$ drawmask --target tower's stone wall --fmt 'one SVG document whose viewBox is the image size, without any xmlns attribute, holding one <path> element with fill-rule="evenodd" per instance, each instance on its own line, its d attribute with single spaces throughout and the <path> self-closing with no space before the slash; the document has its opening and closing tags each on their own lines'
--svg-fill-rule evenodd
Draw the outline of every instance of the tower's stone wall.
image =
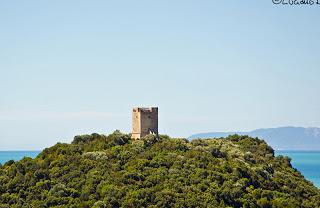
<svg viewBox="0 0 320 208">
<path fill-rule="evenodd" d="M 140 138 L 152 133 L 153 134 L 158 134 L 158 108 L 156 107 L 147 108 L 135 107 L 137 108 L 133 108 L 132 117 L 132 138 L 135 139 L 140 139 Z"/>
</svg>

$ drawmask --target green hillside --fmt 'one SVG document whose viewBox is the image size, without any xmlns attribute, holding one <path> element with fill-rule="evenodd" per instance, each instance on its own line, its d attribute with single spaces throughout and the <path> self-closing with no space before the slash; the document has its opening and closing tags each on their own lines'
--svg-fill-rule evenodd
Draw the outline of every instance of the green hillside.
<svg viewBox="0 0 320 208">
<path fill-rule="evenodd" d="M 157 138 L 151 135 L 141 140 L 135 141 L 131 140 L 129 135 L 116 131 L 109 136 L 94 134 L 90 135 L 76 136 L 71 144 L 58 144 L 43 151 L 36 159 L 26 158 L 18 162 L 10 161 L 0 167 L 0 207 L 117 207 L 261 207 L 265 208 L 272 207 L 320 207 L 320 191 L 304 178 L 298 171 L 291 167 L 290 159 L 286 157 L 274 157 L 274 152 L 264 141 L 246 136 L 233 135 L 226 138 L 188 141 L 184 139 L 175 139 L 164 136 Z"/>
</svg>

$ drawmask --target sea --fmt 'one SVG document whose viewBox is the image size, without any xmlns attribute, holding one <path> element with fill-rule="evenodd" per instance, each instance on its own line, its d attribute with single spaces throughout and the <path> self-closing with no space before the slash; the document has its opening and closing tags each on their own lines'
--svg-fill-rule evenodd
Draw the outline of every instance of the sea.
<svg viewBox="0 0 320 208">
<path fill-rule="evenodd" d="M 42 151 L 0 151 L 0 164 L 2 164 L 2 165 L 6 162 L 10 160 L 18 161 L 19 160 L 23 159 L 25 157 L 29 157 L 34 158 Z"/>
<path fill-rule="evenodd" d="M 320 151 L 297 151 L 279 150 L 274 153 L 277 155 L 281 155 L 288 156 L 292 159 L 291 162 L 293 167 L 297 169 L 304 175 L 306 179 L 312 182 L 316 186 L 320 189 Z M 29 157 L 34 158 L 41 152 L 39 151 L 0 151 L 0 163 L 3 164 L 8 161 L 10 160 L 14 160 L 16 161 L 20 160 L 24 157 Z"/>
<path fill-rule="evenodd" d="M 292 166 L 301 172 L 307 180 L 311 181 L 316 186 L 320 189 L 320 151 L 295 151 L 281 150 L 277 150 L 279 151 L 275 151 L 275 155 L 282 155 L 290 157 L 292 159 L 291 162 Z"/>
</svg>

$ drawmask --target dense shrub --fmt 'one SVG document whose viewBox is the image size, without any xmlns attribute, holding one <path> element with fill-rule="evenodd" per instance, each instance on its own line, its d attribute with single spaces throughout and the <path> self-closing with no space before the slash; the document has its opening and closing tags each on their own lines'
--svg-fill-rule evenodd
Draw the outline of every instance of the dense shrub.
<svg viewBox="0 0 320 208">
<path fill-rule="evenodd" d="M 71 144 L 63 144 L 59 143 L 52 147 L 46 149 L 35 159 L 25 158 L 19 162 L 9 161 L 0 167 L 0 207 L 94 207 L 98 208 L 111 207 L 242 207 L 280 208 L 285 207 L 320 207 L 320 191 L 309 182 L 296 170 L 291 167 L 290 158 L 280 156 L 274 158 L 274 151 L 262 140 L 245 136 L 233 135 L 226 138 L 198 140 L 172 139 L 164 135 L 160 136 L 150 135 L 140 140 L 132 141 L 129 135 L 116 131 L 108 136 L 96 134 L 76 136 Z"/>
</svg>

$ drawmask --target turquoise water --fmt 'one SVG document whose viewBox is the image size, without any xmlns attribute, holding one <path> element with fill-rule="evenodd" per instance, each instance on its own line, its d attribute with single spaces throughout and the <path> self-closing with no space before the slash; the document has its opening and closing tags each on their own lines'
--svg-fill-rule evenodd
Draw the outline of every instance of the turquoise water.
<svg viewBox="0 0 320 208">
<path fill-rule="evenodd" d="M 291 162 L 292 166 L 299 170 L 305 177 L 308 180 L 314 183 L 314 185 L 320 188 L 320 151 L 276 151 L 276 155 L 280 155 L 289 156 L 292 160 Z"/>
<path fill-rule="evenodd" d="M 4 164 L 6 162 L 10 160 L 14 160 L 16 161 L 21 160 L 24 156 L 34 158 L 41 152 L 39 151 L 0 151 L 0 164 Z"/>
<path fill-rule="evenodd" d="M 297 168 L 305 177 L 307 179 L 314 183 L 316 186 L 320 188 L 320 151 L 276 151 L 276 155 L 281 155 L 288 156 L 292 159 L 291 164 L 292 162 L 293 167 Z M 10 160 L 14 160 L 16 161 L 21 159 L 26 156 L 29 157 L 34 158 L 41 152 L 39 151 L 0 151 L 0 163 L 3 164 L 8 161 Z"/>
</svg>

